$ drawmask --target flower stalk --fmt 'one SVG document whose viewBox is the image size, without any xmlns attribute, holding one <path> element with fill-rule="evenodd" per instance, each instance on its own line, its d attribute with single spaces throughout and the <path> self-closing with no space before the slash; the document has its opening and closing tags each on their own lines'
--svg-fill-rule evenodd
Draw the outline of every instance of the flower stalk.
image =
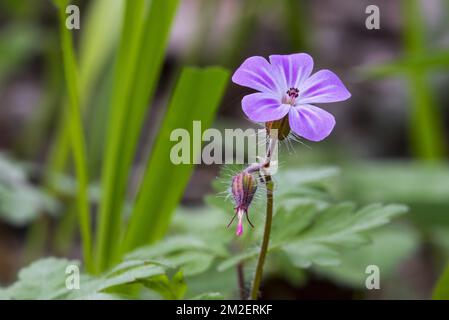
<svg viewBox="0 0 449 320">
<path fill-rule="evenodd" d="M 269 138 L 267 145 L 266 158 L 261 164 L 259 168 L 259 174 L 263 174 L 263 178 L 266 188 L 266 214 L 263 238 L 262 243 L 252 284 L 249 300 L 256 300 L 258 296 L 260 284 L 262 277 L 265 260 L 268 250 L 270 236 L 272 223 L 273 211 L 273 189 L 274 185 L 271 176 L 269 172 L 271 160 L 277 141 L 277 137 L 271 133 L 273 132 L 267 129 L 267 135 Z"/>
<path fill-rule="evenodd" d="M 268 248 L 270 235 L 271 231 L 273 211 L 273 182 L 270 175 L 265 176 L 266 192 L 266 217 L 263 238 L 255 272 L 249 299 L 252 300 L 256 300 L 258 296 L 259 288 L 263 273 L 263 269 Z"/>
</svg>

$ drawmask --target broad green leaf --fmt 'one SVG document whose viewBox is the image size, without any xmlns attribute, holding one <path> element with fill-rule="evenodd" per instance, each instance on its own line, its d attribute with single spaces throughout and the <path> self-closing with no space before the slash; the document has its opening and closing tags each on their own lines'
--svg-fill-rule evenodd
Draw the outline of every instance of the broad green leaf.
<svg viewBox="0 0 449 320">
<path fill-rule="evenodd" d="M 185 129 L 192 134 L 193 121 L 201 121 L 201 133 L 211 126 L 228 79 L 228 72 L 221 68 L 213 67 L 204 69 L 185 68 L 181 75 L 162 123 L 151 154 L 134 206 L 125 238 L 124 252 L 129 251 L 139 246 L 156 241 L 163 237 L 168 228 L 173 212 L 181 198 L 193 169 L 193 163 L 176 165 L 170 161 L 171 148 L 176 144 L 169 140 L 174 129 Z M 191 157 L 191 163 L 199 154 L 199 146 L 195 141 Z M 197 135 L 192 139 L 198 139 Z"/>
</svg>

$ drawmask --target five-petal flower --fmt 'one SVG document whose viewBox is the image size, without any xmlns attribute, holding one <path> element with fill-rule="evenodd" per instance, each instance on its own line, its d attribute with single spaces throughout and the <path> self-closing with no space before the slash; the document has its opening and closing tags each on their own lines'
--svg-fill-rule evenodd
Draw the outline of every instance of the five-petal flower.
<svg viewBox="0 0 449 320">
<path fill-rule="evenodd" d="M 252 121 L 261 122 L 268 122 L 278 120 L 288 116 L 290 128 L 298 135 L 312 141 L 320 141 L 327 137 L 335 127 L 335 119 L 331 114 L 315 106 L 316 103 L 329 103 L 347 100 L 351 95 L 342 82 L 334 73 L 328 70 L 320 70 L 312 75 L 313 63 L 312 57 L 304 53 L 287 55 L 271 55 L 268 62 L 264 57 L 256 56 L 246 59 L 233 75 L 232 81 L 237 84 L 254 89 L 260 92 L 247 95 L 242 100 L 242 107 L 244 112 Z"/>
</svg>

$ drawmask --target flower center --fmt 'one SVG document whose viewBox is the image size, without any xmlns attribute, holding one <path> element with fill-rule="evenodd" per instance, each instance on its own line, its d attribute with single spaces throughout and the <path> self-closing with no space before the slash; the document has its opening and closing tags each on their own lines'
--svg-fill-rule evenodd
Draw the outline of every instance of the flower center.
<svg viewBox="0 0 449 320">
<path fill-rule="evenodd" d="M 283 103 L 294 105 L 296 99 L 299 95 L 299 89 L 297 88 L 292 87 L 288 89 L 286 93 L 286 97 L 284 99 Z"/>
</svg>

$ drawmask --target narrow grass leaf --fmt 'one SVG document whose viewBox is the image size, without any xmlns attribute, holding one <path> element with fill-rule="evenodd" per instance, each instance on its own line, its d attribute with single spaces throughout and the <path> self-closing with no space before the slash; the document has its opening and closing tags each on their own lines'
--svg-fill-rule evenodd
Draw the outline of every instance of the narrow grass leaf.
<svg viewBox="0 0 449 320">
<path fill-rule="evenodd" d="M 102 194 L 101 198 L 99 219 L 96 236 L 97 236 L 96 248 L 97 266 L 98 270 L 103 270 L 106 266 L 111 253 L 111 249 L 114 240 L 118 239 L 119 231 L 118 225 L 115 221 L 120 220 L 121 213 L 113 208 L 116 183 L 116 174 L 118 158 L 119 158 L 121 136 L 123 129 L 128 95 L 130 90 L 138 54 L 140 34 L 142 30 L 144 15 L 145 2 L 140 0 L 126 2 L 122 31 L 120 42 L 117 55 L 109 121 L 107 131 L 108 139 L 106 143 L 105 156 L 105 161 L 103 166 L 101 190 Z"/>
<path fill-rule="evenodd" d="M 178 128 L 186 129 L 192 137 L 193 120 L 201 121 L 202 130 L 207 129 L 212 124 L 229 75 L 226 70 L 216 67 L 204 69 L 187 68 L 183 70 L 157 137 L 148 164 L 131 216 L 124 244 L 124 252 L 128 251 L 142 245 L 153 242 L 161 238 L 165 233 L 171 220 L 173 212 L 181 198 L 193 170 L 192 160 L 189 164 L 176 165 L 170 161 L 171 148 L 175 144 L 170 142 L 172 131 Z M 199 148 L 195 147 L 190 159 L 195 159 L 199 154 Z M 193 140 L 201 138 L 202 132 L 197 132 Z"/>
<path fill-rule="evenodd" d="M 73 44 L 72 35 L 65 25 L 66 14 L 63 5 L 59 9 L 61 43 L 63 54 L 63 62 L 69 100 L 70 130 L 70 136 L 72 145 L 77 181 L 77 208 L 79 216 L 79 221 L 82 240 L 84 261 L 88 271 L 92 271 L 92 245 L 88 193 L 88 181 L 87 162 L 85 152 L 85 144 L 80 106 L 77 67 Z"/>
<path fill-rule="evenodd" d="M 109 130 L 102 184 L 103 195 L 100 213 L 100 221 L 98 233 L 99 255 L 100 260 L 99 265 L 102 270 L 116 257 L 113 244 L 118 242 L 121 233 L 122 217 L 121 215 L 126 194 L 126 187 L 137 144 L 145 115 L 148 110 L 147 105 L 154 91 L 161 68 L 172 22 L 179 0 L 170 0 L 168 1 L 152 1 L 146 9 L 144 3 L 136 4 L 127 3 L 122 37 L 117 62 Z"/>
</svg>

